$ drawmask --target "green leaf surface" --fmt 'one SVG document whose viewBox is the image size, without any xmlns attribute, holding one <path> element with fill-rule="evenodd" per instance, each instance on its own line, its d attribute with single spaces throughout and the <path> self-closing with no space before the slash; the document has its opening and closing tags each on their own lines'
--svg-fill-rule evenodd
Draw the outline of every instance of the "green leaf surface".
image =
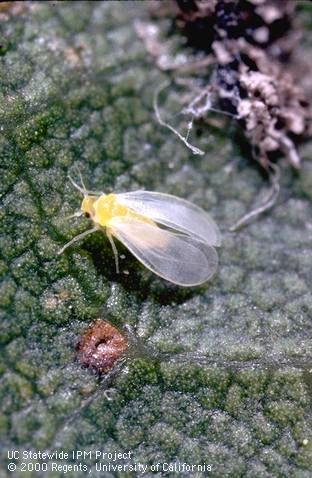
<svg viewBox="0 0 312 478">
<path fill-rule="evenodd" d="M 296 177 L 282 161 L 282 192 L 274 210 L 238 233 L 228 233 L 229 226 L 252 207 L 268 184 L 252 162 L 245 159 L 233 140 L 233 126 L 227 122 L 226 131 L 206 124 L 193 142 L 208 153 L 196 157 L 169 131 L 158 125 L 153 112 L 153 94 L 169 74 L 158 69 L 135 32 L 133 20 L 148 18 L 146 2 L 31 2 L 18 10 L 0 10 L 2 46 L 0 60 L 1 253 L 0 390 L 1 476 L 64 476 L 62 471 L 24 473 L 18 469 L 13 475 L 6 471 L 8 450 L 72 450 L 133 451 L 133 462 L 147 464 L 166 463 L 212 464 L 212 477 L 310 477 L 312 468 L 311 371 L 312 262 L 311 143 L 301 148 L 302 170 Z M 117 275 L 110 244 L 102 233 L 93 234 L 58 256 L 57 251 L 74 236 L 90 227 L 86 219 L 65 219 L 79 208 L 81 197 L 66 178 L 73 166 L 79 166 L 89 189 L 120 192 L 144 188 L 174 194 L 190 200 L 209 211 L 223 231 L 223 244 L 219 251 L 220 266 L 217 277 L 199 288 L 185 289 L 170 285 L 145 269 L 118 243 L 124 273 Z M 109 321 L 129 337 L 128 357 L 108 376 L 100 379 L 79 365 L 74 347 L 85 328 L 98 317 Z M 108 471 L 99 476 L 138 476 L 137 472 Z M 175 471 L 149 472 L 145 476 L 179 476 Z M 95 458 L 83 460 L 88 466 L 95 465 Z M 66 476 L 87 476 L 81 470 Z M 208 476 L 199 471 L 196 476 Z"/>
</svg>

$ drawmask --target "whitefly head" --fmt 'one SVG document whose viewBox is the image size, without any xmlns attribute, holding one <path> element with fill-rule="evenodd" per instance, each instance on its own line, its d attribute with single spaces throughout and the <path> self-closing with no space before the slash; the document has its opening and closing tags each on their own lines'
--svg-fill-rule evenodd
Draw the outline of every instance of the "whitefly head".
<svg viewBox="0 0 312 478">
<path fill-rule="evenodd" d="M 68 177 L 72 184 L 83 196 L 82 203 L 81 201 L 80 211 L 75 212 L 72 217 L 78 217 L 84 215 L 88 218 L 92 218 L 95 214 L 94 209 L 94 202 L 96 201 L 96 197 L 90 195 L 90 194 L 86 188 L 81 175 L 80 171 L 78 171 L 80 176 L 81 186 L 75 181 L 73 179 L 70 175 Z"/>
</svg>

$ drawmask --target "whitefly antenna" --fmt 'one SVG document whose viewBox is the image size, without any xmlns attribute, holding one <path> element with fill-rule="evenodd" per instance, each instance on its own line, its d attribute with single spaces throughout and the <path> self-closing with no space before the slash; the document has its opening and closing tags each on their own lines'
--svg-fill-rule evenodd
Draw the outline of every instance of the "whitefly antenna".
<svg viewBox="0 0 312 478">
<path fill-rule="evenodd" d="M 68 178 L 71 182 L 74 187 L 78 190 L 85 196 L 87 195 L 85 189 L 78 185 L 69 174 L 68 177 Z"/>
<path fill-rule="evenodd" d="M 88 195 L 87 192 L 85 185 L 83 181 L 81 173 L 78 167 L 77 168 L 77 169 L 80 179 L 82 186 L 82 188 L 68 173 L 68 178 L 74 187 L 82 193 L 85 198 Z M 83 213 L 82 211 L 78 211 L 68 216 L 64 219 L 71 219 L 77 217 L 79 217 L 83 215 Z"/>
<path fill-rule="evenodd" d="M 100 229 L 99 228 L 96 224 L 94 227 L 74 237 L 74 238 L 64 245 L 58 253 L 58 255 L 62 254 L 66 249 L 74 243 L 80 240 L 90 234 Z M 85 198 L 90 195 L 91 192 L 86 189 L 81 173 L 78 167 L 76 165 L 76 169 L 79 175 L 81 183 L 81 187 L 69 174 L 68 177 L 69 179 L 72 184 L 78 191 L 82 193 Z M 71 215 L 67 217 L 67 219 L 77 217 L 83 216 L 83 212 L 80 210 Z M 103 193 L 99 193 L 97 194 L 101 194 Z"/>
<path fill-rule="evenodd" d="M 84 196 L 88 195 L 87 194 L 87 190 L 84 183 L 80 169 L 77 166 L 77 169 L 80 179 L 81 184 L 84 192 Z"/>
<path fill-rule="evenodd" d="M 85 186 L 80 169 L 79 170 L 78 166 L 74 166 L 79 176 L 81 184 L 81 186 L 75 181 L 73 179 L 69 174 L 68 177 L 74 187 L 82 193 L 85 198 L 88 194 L 88 192 Z"/>
<path fill-rule="evenodd" d="M 79 176 L 81 184 L 81 187 L 68 173 L 68 177 L 72 184 L 78 191 L 82 193 L 84 197 L 92 195 L 93 196 L 100 196 L 105 193 L 102 191 L 91 191 L 87 190 L 83 180 L 81 172 L 78 166 L 74 166 Z"/>
</svg>

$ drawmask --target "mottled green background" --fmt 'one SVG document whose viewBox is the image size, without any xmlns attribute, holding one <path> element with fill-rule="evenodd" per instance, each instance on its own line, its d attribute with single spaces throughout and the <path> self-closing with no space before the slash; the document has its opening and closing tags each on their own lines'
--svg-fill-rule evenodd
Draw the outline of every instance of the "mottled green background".
<svg viewBox="0 0 312 478">
<path fill-rule="evenodd" d="M 134 461 L 146 464 L 181 461 L 192 464 L 211 463 L 213 477 L 279 477 L 306 478 L 312 476 L 311 398 L 312 222 L 312 145 L 308 143 L 301 148 L 302 170 L 297 176 L 282 162 L 282 192 L 274 210 L 238 233 L 228 233 L 228 227 L 251 207 L 268 184 L 253 163 L 244 158 L 233 140 L 235 128 L 228 123 L 225 129 L 209 126 L 202 127 L 202 135 L 192 141 L 208 153 L 203 157 L 193 156 L 175 136 L 155 122 L 152 105 L 154 90 L 170 75 L 159 70 L 134 31 L 133 19 L 147 17 L 147 2 L 34 2 L 16 10 L 1 12 L 0 82 L 1 178 L 1 244 L 0 401 L 1 464 L 0 477 L 65 476 L 59 473 L 6 473 L 6 449 L 74 450 L 133 451 Z M 129 274 L 116 275 L 111 247 L 104 235 L 96 233 L 57 257 L 61 245 L 90 226 L 87 220 L 65 220 L 79 205 L 80 197 L 67 180 L 67 173 L 74 164 L 79 165 L 89 188 L 115 192 L 144 188 L 180 195 L 209 210 L 223 231 L 219 273 L 211 282 L 197 289 L 184 289 L 169 285 L 142 267 L 122 246 L 118 247 L 126 256 L 121 265 Z M 101 380 L 77 364 L 75 345 L 82 331 L 96 318 L 103 318 L 122 329 L 130 341 L 128 359 L 108 377 Z M 306 56 L 310 40 L 307 32 L 300 51 Z M 303 13 L 308 24 L 312 17 L 306 1 Z M 101 474 L 101 476 L 136 476 L 135 474 Z M 158 20 L 165 32 L 169 22 Z M 78 473 L 66 476 L 86 476 Z"/>
</svg>

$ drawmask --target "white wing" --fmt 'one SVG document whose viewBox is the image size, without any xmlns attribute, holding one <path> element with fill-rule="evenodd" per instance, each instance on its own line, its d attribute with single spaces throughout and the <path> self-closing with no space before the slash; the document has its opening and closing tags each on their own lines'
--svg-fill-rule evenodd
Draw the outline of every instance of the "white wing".
<svg viewBox="0 0 312 478">
<path fill-rule="evenodd" d="M 208 280 L 216 271 L 218 262 L 218 258 L 215 249 L 207 244 L 190 237 L 176 234 L 145 222 L 136 219 L 123 217 L 115 217 L 110 222 L 108 226 L 109 231 L 125 245 L 141 263 L 158 275 L 169 281 L 182 286 L 193 286 L 198 285 Z"/>
<path fill-rule="evenodd" d="M 127 193 L 116 194 L 118 202 L 135 212 L 149 218 L 158 223 L 197 238 L 212 246 L 221 246 L 221 235 L 218 227 L 211 217 L 202 209 L 188 201 L 171 195 L 154 192 L 144 191 L 136 191 Z"/>
</svg>

